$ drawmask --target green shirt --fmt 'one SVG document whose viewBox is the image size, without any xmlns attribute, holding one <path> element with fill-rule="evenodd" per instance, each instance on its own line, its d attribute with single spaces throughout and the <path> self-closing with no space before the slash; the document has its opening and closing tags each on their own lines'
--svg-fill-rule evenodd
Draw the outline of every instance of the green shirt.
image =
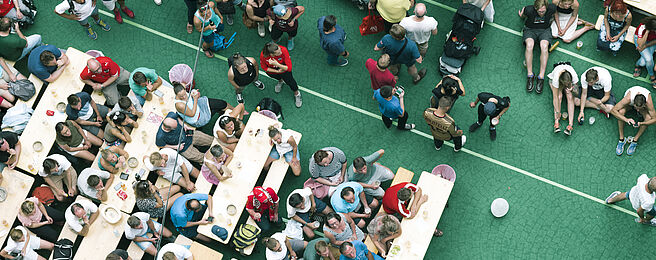
<svg viewBox="0 0 656 260">
<path fill-rule="evenodd" d="M 26 47 L 27 43 L 26 39 L 21 38 L 16 34 L 11 34 L 7 36 L 0 37 L 0 56 L 8 60 L 15 61 L 21 56 L 23 49 Z"/>
<path fill-rule="evenodd" d="M 137 72 L 140 72 L 144 74 L 148 81 L 149 80 L 151 83 L 155 83 L 159 77 L 153 69 L 149 69 L 144 67 L 140 67 L 140 68 L 135 69 L 130 76 L 129 81 L 129 85 L 132 91 L 137 95 L 142 97 L 146 95 L 146 88 L 147 87 L 136 84 L 133 79 L 133 75 Z"/>
<path fill-rule="evenodd" d="M 346 180 L 363 183 L 368 183 L 373 176 L 375 172 L 377 167 L 373 164 L 376 159 L 381 155 L 376 151 L 370 155 L 363 157 L 366 163 L 367 167 L 367 174 L 355 173 L 354 171 L 354 167 L 352 163 L 347 169 L 346 176 Z"/>
<path fill-rule="evenodd" d="M 61 134 L 57 134 L 56 138 L 56 142 L 60 145 L 67 145 L 72 148 L 80 146 L 84 139 L 83 139 L 82 135 L 75 126 L 71 120 L 66 120 L 65 124 L 70 130 L 71 134 L 70 139 L 66 140 L 63 140 L 60 135 Z"/>
</svg>

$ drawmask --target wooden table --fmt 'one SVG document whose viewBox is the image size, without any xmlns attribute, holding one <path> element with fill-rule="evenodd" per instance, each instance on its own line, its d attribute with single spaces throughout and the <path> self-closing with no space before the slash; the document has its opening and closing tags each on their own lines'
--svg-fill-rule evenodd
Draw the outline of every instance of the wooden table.
<svg viewBox="0 0 656 260">
<path fill-rule="evenodd" d="M 401 248 L 398 254 L 394 256 L 389 253 L 387 259 L 391 260 L 396 259 L 400 260 L 417 259 L 423 259 L 427 249 L 433 236 L 434 231 L 440 219 L 453 187 L 453 183 L 445 179 L 424 171 L 421 175 L 417 184 L 422 190 L 423 194 L 428 195 L 428 201 L 422 205 L 417 215 L 412 219 L 404 218 L 401 223 L 402 235 L 394 240 L 391 248 L 398 244 Z"/>
<path fill-rule="evenodd" d="M 21 158 L 17 164 L 17 167 L 33 174 L 36 174 L 42 161 L 48 154 L 55 140 L 56 135 L 55 128 L 55 124 L 66 120 L 66 114 L 56 111 L 56 107 L 57 103 L 62 102 L 66 103 L 66 98 L 70 95 L 81 91 L 84 85 L 79 76 L 80 71 L 86 67 L 86 62 L 90 56 L 74 48 L 68 48 L 66 53 L 70 62 L 61 75 L 55 82 L 49 84 L 48 88 L 40 100 L 31 118 L 21 136 L 19 140 L 23 145 L 23 149 L 21 153 Z M 43 145 L 43 149 L 37 153 L 32 147 L 36 141 L 40 141 Z M 55 111 L 55 116 L 49 116 L 45 114 L 47 110 Z"/>
<path fill-rule="evenodd" d="M 272 147 L 269 141 L 268 132 L 268 127 L 275 124 L 280 128 L 283 124 L 272 119 L 254 112 L 250 116 L 243 133 L 235 149 L 233 158 L 228 166 L 232 171 L 233 177 L 219 183 L 213 195 L 213 214 L 215 217 L 214 223 L 206 225 L 199 226 L 198 231 L 200 233 L 225 244 L 230 240 L 237 223 L 245 207 L 248 196 L 252 190 L 257 180 Z M 216 236 L 211 231 L 211 226 L 218 225 L 225 228 L 228 232 L 228 236 L 226 240 L 222 240 Z M 228 215 L 226 208 L 228 204 L 232 204 L 236 206 L 237 210 L 236 214 L 232 216 Z M 259 128 L 260 132 L 256 137 L 255 134 Z M 209 212 L 206 212 L 204 218 L 208 217 Z M 241 162 L 241 167 L 236 166 Z"/>
<path fill-rule="evenodd" d="M 105 256 L 115 249 L 121 239 L 124 232 L 124 226 L 125 222 L 129 216 L 121 211 L 120 213 L 122 217 L 116 224 L 110 224 L 103 218 L 102 213 L 105 208 L 107 208 L 107 205 L 101 204 L 98 209 L 100 214 L 94 223 L 92 223 L 87 234 L 83 239 L 74 257 L 75 260 L 97 259 L 101 256 Z"/>
<path fill-rule="evenodd" d="M 636 8 L 646 12 L 652 15 L 656 15 L 656 1 L 654 0 L 624 0 L 625 3 Z"/>
<path fill-rule="evenodd" d="M 207 259 L 216 260 L 220 260 L 223 258 L 223 254 L 199 243 L 194 241 L 191 245 L 189 249 L 192 253 L 194 259 L 198 259 L 200 260 Z"/>
<path fill-rule="evenodd" d="M 34 182 L 34 178 L 14 170 L 5 167 L 2 172 L 3 180 L 0 186 L 7 190 L 7 196 L 4 202 L 0 202 L 0 209 L 2 209 L 0 216 L 0 241 L 4 242 L 15 220 L 20 209 L 20 206 L 27 197 L 30 189 Z"/>
</svg>

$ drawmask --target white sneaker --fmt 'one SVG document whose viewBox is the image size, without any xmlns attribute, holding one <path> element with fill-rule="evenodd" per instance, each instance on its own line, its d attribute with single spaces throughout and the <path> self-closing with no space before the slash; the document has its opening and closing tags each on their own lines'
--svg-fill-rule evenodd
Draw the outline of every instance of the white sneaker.
<svg viewBox="0 0 656 260">
<path fill-rule="evenodd" d="M 162 0 L 154 0 L 154 3 L 158 5 L 161 5 L 162 4 Z"/>
<path fill-rule="evenodd" d="M 457 151 L 454 146 L 454 152 L 459 152 L 465 144 L 467 139 L 465 135 L 463 135 L 462 138 L 462 144 L 461 149 L 457 149 Z"/>
<path fill-rule="evenodd" d="M 295 104 L 297 108 L 300 108 L 302 105 L 302 98 L 300 92 L 299 93 L 299 94 L 294 96 L 295 98 Z"/>
<path fill-rule="evenodd" d="M 280 80 L 280 82 L 279 80 L 277 84 L 276 84 L 274 89 L 275 93 L 280 93 L 281 91 L 282 86 L 284 83 L 284 81 Z"/>
<path fill-rule="evenodd" d="M 258 29 L 257 27 L 258 34 L 260 37 L 264 37 L 265 35 L 265 26 L 263 22 L 259 22 L 258 25 Z"/>
</svg>

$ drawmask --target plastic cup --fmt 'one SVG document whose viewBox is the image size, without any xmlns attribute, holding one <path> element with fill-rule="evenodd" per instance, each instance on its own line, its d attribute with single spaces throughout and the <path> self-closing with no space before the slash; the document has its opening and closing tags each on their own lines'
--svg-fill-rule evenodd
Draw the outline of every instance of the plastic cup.
<svg viewBox="0 0 656 260">
<path fill-rule="evenodd" d="M 588 120 L 589 124 L 592 125 L 595 123 L 595 117 L 590 117 Z"/>
<path fill-rule="evenodd" d="M 493 118 L 492 120 L 491 118 L 491 124 L 495 126 L 499 123 L 499 120 L 497 118 Z"/>
<path fill-rule="evenodd" d="M 369 208 L 365 208 L 364 211 L 365 214 L 370 214 L 371 213 L 371 209 Z"/>
<path fill-rule="evenodd" d="M 583 41 L 579 40 L 580 41 L 577 41 L 576 47 L 579 51 L 581 49 L 583 45 Z"/>
</svg>

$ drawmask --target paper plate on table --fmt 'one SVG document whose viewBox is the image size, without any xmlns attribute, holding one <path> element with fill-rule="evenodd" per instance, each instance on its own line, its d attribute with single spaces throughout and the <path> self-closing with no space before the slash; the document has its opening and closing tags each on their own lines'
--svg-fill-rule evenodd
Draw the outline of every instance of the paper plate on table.
<svg viewBox="0 0 656 260">
<path fill-rule="evenodd" d="M 66 107 L 66 103 L 62 102 L 59 102 L 56 106 L 56 110 L 63 113 L 64 111 L 65 113 Z"/>
<path fill-rule="evenodd" d="M 138 160 L 134 157 L 130 157 L 128 160 L 128 166 L 132 168 L 136 168 L 138 165 Z"/>
<path fill-rule="evenodd" d="M 227 211 L 228 215 L 233 216 L 236 214 L 236 206 L 232 204 L 231 204 L 227 206 Z"/>
<path fill-rule="evenodd" d="M 1 187 L 0 188 L 0 202 L 4 202 L 6 200 L 7 196 L 7 192 L 5 188 Z"/>
<path fill-rule="evenodd" d="M 43 150 L 43 145 L 40 141 L 36 141 L 33 143 L 33 147 L 34 151 L 39 152 Z"/>
<path fill-rule="evenodd" d="M 111 206 L 107 206 L 102 212 L 102 215 L 103 217 L 108 223 L 113 224 L 117 223 L 121 219 L 121 215 L 120 213 L 115 207 Z"/>
</svg>

